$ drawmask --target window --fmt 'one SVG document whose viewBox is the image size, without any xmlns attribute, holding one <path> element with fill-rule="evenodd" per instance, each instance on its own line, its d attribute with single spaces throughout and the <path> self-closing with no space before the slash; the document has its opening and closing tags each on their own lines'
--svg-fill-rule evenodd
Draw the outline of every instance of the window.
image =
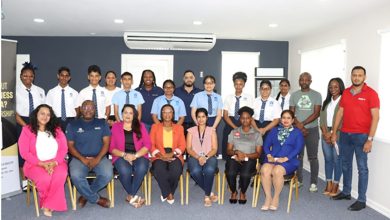
<svg viewBox="0 0 390 220">
<path fill-rule="evenodd" d="M 174 55 L 140 55 L 122 54 L 122 67 L 121 69 L 122 73 L 126 71 L 131 72 L 133 76 L 133 84 L 132 88 L 134 89 L 138 87 L 141 78 L 141 74 L 143 70 L 150 69 L 155 73 L 156 79 L 156 84 L 161 88 L 163 83 L 166 79 L 173 79 L 173 61 Z"/>
<path fill-rule="evenodd" d="M 309 72 L 312 76 L 312 81 L 311 88 L 321 93 L 323 101 L 326 97 L 327 93 L 327 85 L 330 79 L 336 77 L 341 78 L 346 85 L 345 78 L 345 70 L 346 66 L 345 51 L 345 43 L 340 43 L 312 50 L 308 50 L 301 53 L 301 72 Z"/>
<path fill-rule="evenodd" d="M 236 72 L 241 71 L 247 73 L 247 81 L 243 92 L 251 95 L 255 98 L 255 68 L 259 66 L 259 60 L 260 52 L 230 52 L 222 51 L 222 60 L 221 91 L 221 95 L 223 100 L 230 94 L 234 93 L 234 87 L 232 77 Z"/>
<path fill-rule="evenodd" d="M 378 92 L 380 100 L 380 118 L 376 134 L 378 138 L 387 143 L 390 143 L 390 139 L 388 135 L 388 125 L 385 123 L 388 123 L 390 119 L 389 115 L 385 112 L 390 112 L 390 102 L 385 98 L 384 94 L 390 94 L 390 88 L 388 84 L 388 75 L 390 71 L 390 62 L 389 64 L 390 56 L 390 30 L 381 33 L 381 51 L 380 62 L 379 85 L 379 90 Z"/>
</svg>

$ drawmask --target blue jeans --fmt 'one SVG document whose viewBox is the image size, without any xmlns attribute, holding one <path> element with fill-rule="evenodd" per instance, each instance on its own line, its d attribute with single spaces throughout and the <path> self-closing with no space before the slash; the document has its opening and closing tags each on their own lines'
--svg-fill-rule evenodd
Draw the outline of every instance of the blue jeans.
<svg viewBox="0 0 390 220">
<path fill-rule="evenodd" d="M 79 160 L 75 158 L 72 159 L 69 165 L 69 169 L 72 181 L 81 195 L 85 197 L 90 203 L 96 203 L 99 199 L 98 191 L 99 191 L 109 183 L 113 177 L 113 168 L 110 161 L 105 157 L 103 157 L 96 167 L 91 170 L 96 174 L 96 178 L 95 178 L 90 186 L 86 178 L 90 172 L 89 168 L 85 165 Z"/>
<path fill-rule="evenodd" d="M 144 177 L 148 170 L 149 166 L 149 160 L 143 157 L 141 157 L 133 161 L 133 165 L 132 165 L 127 161 L 122 158 L 117 159 L 114 164 L 115 167 L 119 174 L 119 179 L 122 185 L 128 194 L 132 196 L 136 195 L 137 192 L 142 182 Z"/>
<path fill-rule="evenodd" d="M 323 138 L 321 139 L 322 143 L 322 148 L 324 156 L 325 164 L 325 173 L 326 179 L 327 181 L 331 181 L 333 180 L 337 184 L 340 180 L 342 172 L 341 165 L 341 160 L 339 156 L 340 155 L 337 155 L 335 147 L 331 144 L 326 143 L 324 139 Z M 333 177 L 333 173 L 334 171 L 334 175 Z M 338 145 L 340 144 L 339 142 Z"/>
<path fill-rule="evenodd" d="M 369 172 L 367 162 L 367 153 L 363 152 L 363 147 L 368 138 L 368 134 L 364 134 L 348 133 L 340 132 L 340 155 L 342 160 L 343 180 L 343 193 L 347 195 L 351 193 L 352 175 L 353 168 L 352 165 L 354 152 L 356 155 L 356 159 L 358 170 L 358 201 L 362 202 L 366 202 L 366 194 L 368 183 L 368 176 Z"/>
<path fill-rule="evenodd" d="M 198 160 L 192 157 L 189 157 L 187 162 L 188 164 L 188 168 L 190 172 L 191 175 L 196 182 L 204 191 L 206 196 L 210 196 L 211 191 L 212 189 L 214 177 L 217 167 L 217 161 L 216 157 L 211 157 L 207 159 L 206 163 L 202 166 L 200 166 Z"/>
</svg>

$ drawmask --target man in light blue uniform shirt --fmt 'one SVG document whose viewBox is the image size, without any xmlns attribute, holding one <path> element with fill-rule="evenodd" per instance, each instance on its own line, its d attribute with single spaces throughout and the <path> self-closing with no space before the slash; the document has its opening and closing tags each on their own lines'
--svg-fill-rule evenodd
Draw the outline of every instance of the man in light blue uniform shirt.
<svg viewBox="0 0 390 220">
<path fill-rule="evenodd" d="M 127 104 L 133 104 L 136 108 L 138 112 L 138 119 L 141 120 L 142 114 L 142 104 L 145 102 L 143 98 L 141 93 L 135 90 L 131 90 L 131 86 L 133 82 L 133 77 L 131 73 L 129 72 L 124 72 L 121 76 L 121 80 L 123 87 L 123 89 L 119 91 L 114 94 L 111 102 L 114 104 L 114 112 L 116 121 L 118 121 L 122 120 L 122 116 L 121 112 L 124 105 Z"/>
<path fill-rule="evenodd" d="M 174 121 L 177 121 L 177 124 L 181 125 L 184 121 L 186 114 L 186 110 L 184 104 L 184 102 L 178 97 L 173 95 L 173 93 L 175 89 L 175 83 L 171 80 L 165 80 L 163 84 L 164 95 L 158 97 L 154 100 L 151 111 L 152 117 L 154 123 L 160 123 L 161 115 L 161 109 L 163 105 L 168 104 L 172 105 L 174 109 L 175 113 L 174 114 Z"/>
</svg>

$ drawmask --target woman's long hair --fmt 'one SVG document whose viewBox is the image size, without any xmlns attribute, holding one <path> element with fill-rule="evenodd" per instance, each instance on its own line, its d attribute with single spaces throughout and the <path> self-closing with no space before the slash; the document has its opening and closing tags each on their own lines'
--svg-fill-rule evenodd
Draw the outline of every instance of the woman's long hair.
<svg viewBox="0 0 390 220">
<path fill-rule="evenodd" d="M 138 118 L 138 112 L 135 107 L 134 105 L 130 104 L 125 104 L 122 109 L 122 115 L 126 107 L 128 107 L 132 109 L 133 111 L 133 119 L 131 124 L 132 128 L 133 131 L 135 132 L 137 139 L 141 139 L 142 136 L 141 131 L 141 126 L 140 122 Z"/>
<path fill-rule="evenodd" d="M 281 79 L 280 83 L 279 81 L 279 86 L 284 82 L 288 84 L 289 88 L 290 87 L 290 83 L 288 79 Z M 276 97 L 276 100 L 279 100 L 281 93 L 280 91 L 279 91 Z"/>
<path fill-rule="evenodd" d="M 56 131 L 56 130 L 60 125 L 58 120 L 53 110 L 49 105 L 45 104 L 40 104 L 36 109 L 31 112 L 30 117 L 30 121 L 29 126 L 31 131 L 36 135 L 37 135 L 37 131 L 39 130 L 39 125 L 37 117 L 38 113 L 41 108 L 48 108 L 50 113 L 50 119 L 46 125 L 45 126 L 45 130 L 46 132 L 50 132 L 53 137 L 55 138 L 57 134 Z"/>
<path fill-rule="evenodd" d="M 156 78 L 154 72 L 152 70 L 146 69 L 148 70 L 144 70 L 142 73 L 141 78 L 139 85 L 139 89 L 140 88 L 144 85 L 144 80 L 143 82 L 144 75 L 148 72 L 150 72 L 152 74 L 153 78 L 153 86 L 156 86 Z"/>
<path fill-rule="evenodd" d="M 341 78 L 337 77 L 338 78 L 333 78 L 329 81 L 327 89 L 327 96 L 323 103 L 322 107 L 322 111 L 325 110 L 326 107 L 329 103 L 331 101 L 332 95 L 330 91 L 329 87 L 332 81 L 336 81 L 339 85 L 340 90 L 340 94 L 341 96 L 344 90 L 345 90 L 345 86 Z"/>
</svg>

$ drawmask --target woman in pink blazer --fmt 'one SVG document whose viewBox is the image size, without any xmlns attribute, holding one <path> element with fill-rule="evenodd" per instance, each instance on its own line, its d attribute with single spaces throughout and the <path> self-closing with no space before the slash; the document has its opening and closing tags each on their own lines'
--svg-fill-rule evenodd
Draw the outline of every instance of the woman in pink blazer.
<svg viewBox="0 0 390 220">
<path fill-rule="evenodd" d="M 144 203 L 146 201 L 139 196 L 137 196 L 137 192 L 149 167 L 148 152 L 151 146 L 149 135 L 143 123 L 138 120 L 138 113 L 134 105 L 125 104 L 122 110 L 122 115 L 123 121 L 113 124 L 111 131 L 112 133 L 109 151 L 112 155 L 112 162 L 119 174 L 119 179 L 127 194 L 126 201 L 136 208 L 141 207 Z"/>
<path fill-rule="evenodd" d="M 44 215 L 51 217 L 53 211 L 66 211 L 67 209 L 64 187 L 67 175 L 67 165 L 64 158 L 68 151 L 66 138 L 51 107 L 45 104 L 41 104 L 30 115 L 30 124 L 23 127 L 18 143 L 20 153 L 25 162 L 23 169 L 25 176 L 32 180 L 36 185 L 39 195 L 39 203 Z"/>
</svg>

